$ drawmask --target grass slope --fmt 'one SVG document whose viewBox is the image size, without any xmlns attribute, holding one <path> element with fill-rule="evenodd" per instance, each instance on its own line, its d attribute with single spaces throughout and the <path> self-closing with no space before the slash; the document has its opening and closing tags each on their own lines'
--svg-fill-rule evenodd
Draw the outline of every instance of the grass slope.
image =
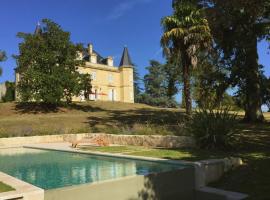
<svg viewBox="0 0 270 200">
<path fill-rule="evenodd" d="M 62 107 L 55 109 L 48 109 L 40 106 L 18 105 L 14 103 L 0 103 L 0 137 L 26 136 L 56 134 L 80 133 L 91 132 L 104 132 L 116 134 L 122 133 L 125 134 L 160 134 L 164 135 L 169 134 L 182 134 L 179 126 L 184 114 L 182 111 L 156 108 L 141 104 L 133 104 L 106 102 L 91 102 L 87 103 L 78 103 L 68 107 Z"/>
</svg>

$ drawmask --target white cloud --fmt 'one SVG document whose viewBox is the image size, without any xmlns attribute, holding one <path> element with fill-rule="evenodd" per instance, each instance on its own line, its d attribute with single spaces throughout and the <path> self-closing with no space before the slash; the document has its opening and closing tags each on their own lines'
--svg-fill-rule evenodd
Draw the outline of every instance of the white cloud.
<svg viewBox="0 0 270 200">
<path fill-rule="evenodd" d="M 118 4 L 113 8 L 111 13 L 109 14 L 108 19 L 109 20 L 116 20 L 122 17 L 123 16 L 130 10 L 135 6 L 138 4 L 150 3 L 153 0 L 122 0 L 122 2 Z"/>
</svg>

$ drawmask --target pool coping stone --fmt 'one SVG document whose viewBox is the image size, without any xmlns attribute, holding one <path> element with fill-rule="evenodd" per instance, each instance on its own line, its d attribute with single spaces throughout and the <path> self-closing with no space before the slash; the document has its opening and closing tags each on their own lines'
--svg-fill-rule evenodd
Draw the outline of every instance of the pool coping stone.
<svg viewBox="0 0 270 200">
<path fill-rule="evenodd" d="M 28 183 L 18 179 L 0 171 L 0 181 L 4 183 L 5 184 L 9 185 L 16 190 L 0 193 L 0 200 L 16 199 L 31 200 L 43 200 L 44 198 L 44 190 Z"/>
</svg>

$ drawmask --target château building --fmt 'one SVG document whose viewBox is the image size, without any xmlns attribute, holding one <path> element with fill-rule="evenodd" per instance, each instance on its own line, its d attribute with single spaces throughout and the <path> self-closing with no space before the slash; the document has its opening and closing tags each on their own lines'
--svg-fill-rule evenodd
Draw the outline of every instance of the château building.
<svg viewBox="0 0 270 200">
<path fill-rule="evenodd" d="M 133 66 L 127 47 L 125 47 L 122 56 L 119 66 L 114 66 L 114 61 L 112 55 L 105 58 L 95 51 L 92 44 L 89 44 L 83 51 L 78 53 L 78 58 L 85 61 L 85 66 L 78 66 L 79 73 L 86 74 L 91 74 L 91 79 L 92 91 L 89 97 L 90 100 L 110 101 L 114 101 L 130 103 L 134 103 L 134 96 L 133 73 Z M 73 97 L 73 101 L 85 101 L 84 91 L 81 95 Z M 16 76 L 16 86 L 20 80 L 20 74 L 15 70 Z M 38 24 L 35 31 L 35 34 L 40 34 L 41 30 Z M 18 95 L 16 95 L 17 100 L 19 100 Z"/>
<path fill-rule="evenodd" d="M 133 68 L 132 64 L 127 47 L 124 48 L 123 54 L 120 63 L 118 67 L 114 66 L 114 62 L 113 57 L 109 56 L 106 58 L 104 58 L 93 49 L 93 45 L 89 44 L 87 49 L 79 54 L 79 59 L 85 60 L 85 65 L 77 67 L 80 73 L 87 73 L 91 75 L 92 81 L 91 80 L 92 88 L 92 94 L 90 94 L 90 100 L 115 101 L 123 102 L 134 103 L 134 97 L 133 74 Z M 76 101 L 80 101 L 84 100 L 82 95 L 73 99 Z"/>
</svg>

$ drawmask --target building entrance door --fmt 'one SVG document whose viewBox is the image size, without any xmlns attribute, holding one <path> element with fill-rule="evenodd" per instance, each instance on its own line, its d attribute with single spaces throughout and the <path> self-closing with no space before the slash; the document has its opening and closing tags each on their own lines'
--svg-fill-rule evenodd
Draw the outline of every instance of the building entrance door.
<svg viewBox="0 0 270 200">
<path fill-rule="evenodd" d="M 110 89 L 109 92 L 109 101 L 114 101 L 115 99 L 114 100 L 115 94 L 113 93 L 115 93 L 114 89 Z"/>
</svg>

